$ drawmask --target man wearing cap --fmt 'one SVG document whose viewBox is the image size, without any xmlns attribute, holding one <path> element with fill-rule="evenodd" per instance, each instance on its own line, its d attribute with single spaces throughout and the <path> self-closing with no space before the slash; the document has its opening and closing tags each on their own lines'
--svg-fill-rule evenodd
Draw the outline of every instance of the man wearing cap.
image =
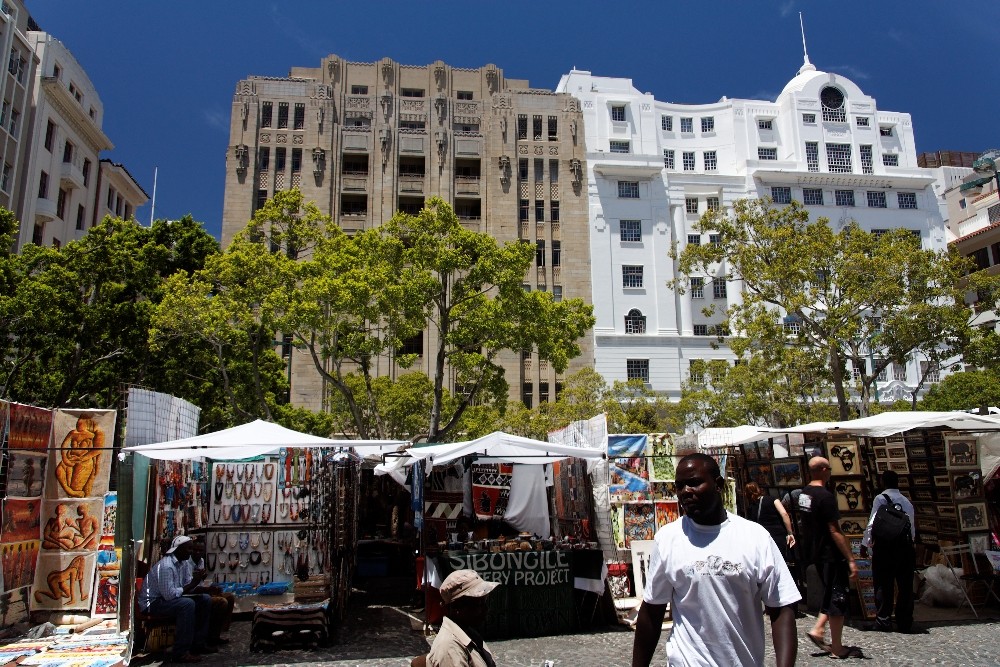
<svg viewBox="0 0 1000 667">
<path fill-rule="evenodd" d="M 485 581 L 473 570 L 465 569 L 453 572 L 441 583 L 440 592 L 444 606 L 444 620 L 427 656 L 427 666 L 432 667 L 497 667 L 494 659 L 483 641 L 479 631 L 487 616 L 487 597 L 499 583 Z"/>
<path fill-rule="evenodd" d="M 139 599 L 140 610 L 159 616 L 175 617 L 176 626 L 175 639 L 171 660 L 180 663 L 191 663 L 200 662 L 199 653 L 216 653 L 218 649 L 206 646 L 206 642 L 210 604 L 210 596 L 203 594 L 195 594 L 194 590 L 204 578 L 204 571 L 197 571 L 186 585 L 182 583 L 184 575 L 182 563 L 191 557 L 192 541 L 190 537 L 181 535 L 174 538 L 165 556 L 152 567 L 144 580 Z"/>
<path fill-rule="evenodd" d="M 191 554 L 189 558 L 179 563 L 182 574 L 181 584 L 185 586 L 197 576 L 201 583 L 197 584 L 193 592 L 198 594 L 203 593 L 209 595 L 211 600 L 207 641 L 208 645 L 221 645 L 228 644 L 230 640 L 220 637 L 223 632 L 229 631 L 235 604 L 235 597 L 233 593 L 225 592 L 217 586 L 203 583 L 207 573 L 204 560 L 205 546 L 200 537 L 195 537 L 190 544 Z"/>
</svg>

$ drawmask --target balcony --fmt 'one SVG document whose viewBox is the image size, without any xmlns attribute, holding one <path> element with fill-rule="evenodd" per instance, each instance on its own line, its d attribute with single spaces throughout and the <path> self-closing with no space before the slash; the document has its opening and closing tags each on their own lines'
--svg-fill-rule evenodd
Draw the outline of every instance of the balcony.
<svg viewBox="0 0 1000 667">
<path fill-rule="evenodd" d="M 457 132 L 454 137 L 455 157 L 481 157 L 484 151 L 483 146 L 484 139 L 479 133 L 467 133 Z"/>
<path fill-rule="evenodd" d="M 77 188 L 81 189 L 85 188 L 82 167 L 82 161 L 78 156 L 70 162 L 61 162 L 60 179 L 61 184 L 70 189 Z"/>
<path fill-rule="evenodd" d="M 457 176 L 455 179 L 455 193 L 460 196 L 469 195 L 476 196 L 480 196 L 480 178 L 477 176 Z"/>
<path fill-rule="evenodd" d="M 399 177 L 399 189 L 400 193 L 415 193 L 419 194 L 424 192 L 424 186 L 425 176 L 422 174 L 401 174 Z"/>
<path fill-rule="evenodd" d="M 345 191 L 360 192 L 366 192 L 368 183 L 368 173 L 364 172 L 344 172 L 342 175 L 342 188 Z"/>
<path fill-rule="evenodd" d="M 344 127 L 343 134 L 342 148 L 345 153 L 370 153 L 371 131 L 370 127 L 365 127 Z"/>
<path fill-rule="evenodd" d="M 57 207 L 56 202 L 50 199 L 40 198 L 36 199 L 35 212 L 36 220 L 44 221 L 48 221 L 57 219 Z"/>
<path fill-rule="evenodd" d="M 340 213 L 339 226 L 346 232 L 354 232 L 363 230 L 367 222 L 367 211 L 352 211 Z"/>
</svg>

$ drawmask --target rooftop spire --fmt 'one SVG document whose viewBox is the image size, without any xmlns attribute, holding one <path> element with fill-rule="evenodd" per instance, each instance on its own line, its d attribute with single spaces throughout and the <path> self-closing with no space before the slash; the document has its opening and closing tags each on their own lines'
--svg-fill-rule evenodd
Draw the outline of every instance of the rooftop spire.
<svg viewBox="0 0 1000 667">
<path fill-rule="evenodd" d="M 814 65 L 810 62 L 807 51 L 803 20 L 801 11 L 799 12 L 800 24 L 802 39 L 804 58 L 804 63 L 797 73 L 801 74 L 808 71 L 815 71 L 816 69 Z"/>
</svg>

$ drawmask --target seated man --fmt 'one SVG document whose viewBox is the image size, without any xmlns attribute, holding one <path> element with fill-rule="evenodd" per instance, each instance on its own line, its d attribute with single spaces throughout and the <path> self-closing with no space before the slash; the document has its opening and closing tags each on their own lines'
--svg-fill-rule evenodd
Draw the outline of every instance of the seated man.
<svg viewBox="0 0 1000 667">
<path fill-rule="evenodd" d="M 208 594 L 211 598 L 211 603 L 207 641 L 208 645 L 219 645 L 228 644 L 229 640 L 221 637 L 222 632 L 228 632 L 230 625 L 235 603 L 235 597 L 233 593 L 224 592 L 217 586 L 199 583 L 193 592 Z M 187 585 L 196 577 L 202 583 L 207 573 L 204 562 L 205 545 L 200 537 L 196 537 L 191 544 L 191 555 L 189 559 L 181 562 L 182 576 L 182 585 Z"/>
<path fill-rule="evenodd" d="M 176 618 L 175 640 L 171 660 L 180 663 L 200 663 L 199 653 L 214 653 L 219 650 L 206 645 L 210 597 L 205 594 L 197 594 L 193 591 L 204 578 L 204 572 L 196 573 L 186 585 L 182 583 L 182 563 L 190 558 L 192 539 L 182 535 L 174 538 L 164 557 L 153 566 L 144 580 L 139 599 L 139 610 L 156 615 Z"/>
<path fill-rule="evenodd" d="M 499 584 L 495 582 L 486 582 L 474 570 L 457 570 L 449 575 L 441 584 L 440 591 L 444 606 L 444 620 L 427 656 L 427 666 L 432 667 L 496 667 L 494 658 L 483 642 L 479 629 L 487 618 L 487 597 Z"/>
</svg>

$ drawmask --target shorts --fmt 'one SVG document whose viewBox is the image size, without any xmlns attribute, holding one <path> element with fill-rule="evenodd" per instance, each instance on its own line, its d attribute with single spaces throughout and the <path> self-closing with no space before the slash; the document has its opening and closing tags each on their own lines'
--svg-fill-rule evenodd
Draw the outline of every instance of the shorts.
<svg viewBox="0 0 1000 667">
<path fill-rule="evenodd" d="M 848 563 L 842 559 L 834 562 L 825 562 L 818 564 L 817 570 L 824 589 L 820 612 L 833 616 L 845 616 L 849 606 L 848 598 L 850 573 Z"/>
</svg>

